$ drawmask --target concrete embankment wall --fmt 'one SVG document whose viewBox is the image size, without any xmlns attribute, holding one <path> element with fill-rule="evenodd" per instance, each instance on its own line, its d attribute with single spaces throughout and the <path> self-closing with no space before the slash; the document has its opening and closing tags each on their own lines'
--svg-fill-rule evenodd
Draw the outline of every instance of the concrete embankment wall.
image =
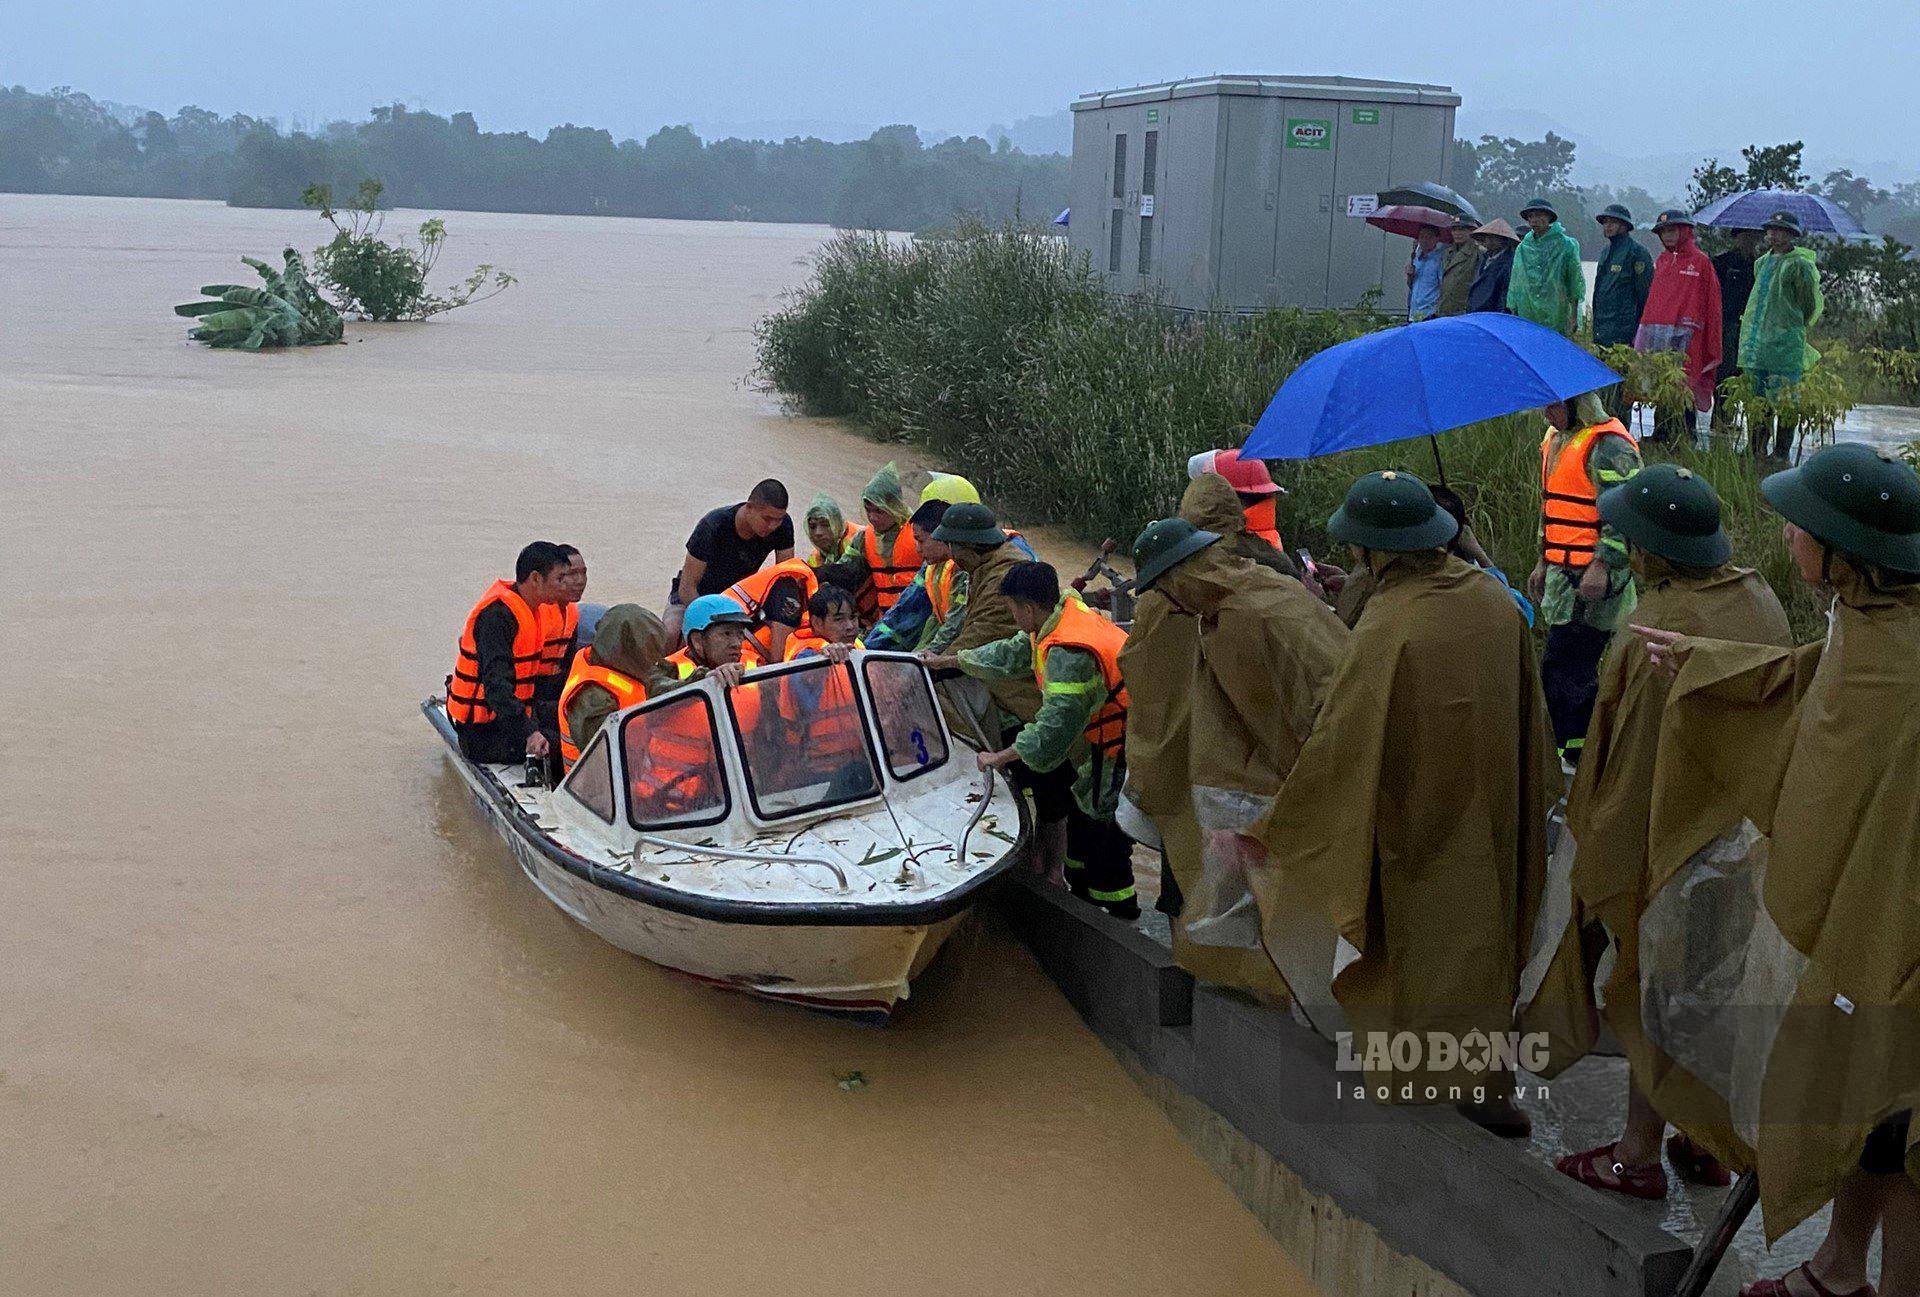
<svg viewBox="0 0 1920 1297">
<path fill-rule="evenodd" d="M 997 907 L 1075 1007 L 1234 1191 L 1322 1288 L 1341 1297 L 1448 1297 L 1660 1297 L 1671 1289 L 1690 1257 L 1686 1243 L 1626 1207 L 1590 1192 L 1445 1107 L 1379 1107 L 1341 1099 L 1332 1046 L 1288 1015 L 1221 988 L 1197 984 L 1152 938 L 1056 891 L 1023 878 L 1002 892 Z"/>
</svg>

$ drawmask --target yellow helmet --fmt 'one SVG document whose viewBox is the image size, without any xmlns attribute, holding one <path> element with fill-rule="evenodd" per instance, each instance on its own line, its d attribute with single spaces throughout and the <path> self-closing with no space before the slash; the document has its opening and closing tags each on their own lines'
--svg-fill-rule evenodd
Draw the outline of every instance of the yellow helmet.
<svg viewBox="0 0 1920 1297">
<path fill-rule="evenodd" d="M 920 497 L 921 505 L 936 500 L 948 504 L 980 504 L 979 492 L 966 478 L 953 474 L 930 470 L 931 481 L 923 490 Z"/>
</svg>

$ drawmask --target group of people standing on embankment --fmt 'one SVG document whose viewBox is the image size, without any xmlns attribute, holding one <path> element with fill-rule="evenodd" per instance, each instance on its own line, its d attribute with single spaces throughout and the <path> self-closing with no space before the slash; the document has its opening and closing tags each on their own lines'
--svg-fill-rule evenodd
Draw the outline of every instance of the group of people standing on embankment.
<svg viewBox="0 0 1920 1297">
<path fill-rule="evenodd" d="M 1633 238 L 1634 218 L 1625 206 L 1611 203 L 1595 217 L 1608 245 L 1595 270 L 1590 332 L 1595 346 L 1630 346 L 1642 352 L 1678 352 L 1698 415 L 1712 410 L 1720 383 L 1746 373 L 1756 394 L 1769 398 L 1799 383 L 1820 354 L 1808 343 L 1808 332 L 1821 318 L 1824 302 L 1816 256 L 1800 243 L 1806 232 L 1793 212 L 1776 212 L 1761 229 L 1732 229 L 1730 248 L 1711 258 L 1697 244 L 1694 216 L 1677 208 L 1660 212 L 1652 227 L 1663 248 L 1657 259 Z M 1411 320 L 1489 311 L 1516 314 L 1571 337 L 1578 326 L 1586 291 L 1579 242 L 1563 228 L 1551 201 L 1538 197 L 1521 209 L 1524 237 L 1502 218 L 1485 223 L 1459 217 L 1449 230 L 1427 225 L 1418 232 L 1407 271 Z M 1795 428 L 1779 422 L 1771 431 L 1750 430 L 1750 448 L 1757 457 L 1788 458 Z M 1684 422 L 1667 417 L 1656 423 L 1655 441 L 1686 433 Z"/>
<path fill-rule="evenodd" d="M 1754 1297 L 1865 1292 L 1868 1244 L 1883 1231 L 1882 1293 L 1920 1294 L 1920 1158 L 1911 1121 L 1920 1070 L 1920 476 L 1868 446 L 1835 444 L 1764 480 L 1800 578 L 1831 596 L 1827 635 L 1796 649 L 1776 594 L 1734 559 L 1712 483 L 1671 463 L 1641 467 L 1632 435 L 1586 399 L 1550 409 L 1542 449 L 1541 562 L 1523 594 L 1487 561 L 1458 497 L 1404 472 L 1367 473 L 1325 525 L 1352 553 L 1350 568 L 1291 559 L 1281 545 L 1271 475 L 1229 450 L 1196 457 L 1178 515 L 1149 524 L 1134 543 L 1136 612 L 1125 627 L 1040 561 L 961 478 L 938 474 L 911 506 L 890 464 L 862 492 L 863 527 L 821 496 L 804 515 L 814 553 L 797 559 L 785 488 L 773 481 L 701 520 L 663 616 L 629 603 L 608 609 L 586 645 L 571 642 L 585 569 L 566 548 L 535 542 L 469 614 L 447 700 L 464 752 L 483 762 L 574 755 L 617 708 L 709 676 L 732 688 L 750 666 L 816 653 L 838 662 L 858 646 L 913 651 L 952 680 L 958 730 L 979 735 L 978 759 L 1033 795 L 1032 868 L 1122 920 L 1137 917 L 1133 844 L 1157 848 L 1178 959 L 1199 977 L 1342 1018 L 1358 1101 L 1453 1103 L 1497 1135 L 1531 1134 L 1513 1091 L 1515 1065 L 1549 1077 L 1594 1048 L 1604 1019 L 1632 1065 L 1625 1131 L 1619 1141 L 1562 1159 L 1560 1170 L 1595 1190 L 1651 1198 L 1667 1193 L 1661 1145 L 1685 1179 L 1726 1184 L 1730 1168 L 1757 1168 L 1771 1238 L 1833 1202 L 1828 1240 L 1804 1268 L 1748 1287 Z M 1547 656 L 1537 658 L 1529 622 L 1549 623 Z"/>
</svg>

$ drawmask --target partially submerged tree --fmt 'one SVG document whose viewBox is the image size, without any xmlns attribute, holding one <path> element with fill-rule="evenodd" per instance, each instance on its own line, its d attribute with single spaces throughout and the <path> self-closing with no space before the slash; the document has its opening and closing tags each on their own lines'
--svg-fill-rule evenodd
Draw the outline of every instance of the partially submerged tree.
<svg viewBox="0 0 1920 1297">
<path fill-rule="evenodd" d="M 489 264 L 480 264 L 470 276 L 441 295 L 430 292 L 426 283 L 448 239 L 443 219 L 435 217 L 421 223 L 414 243 L 390 242 L 380 238 L 385 218 L 379 206 L 384 187 L 378 180 L 362 180 L 351 201 L 336 207 L 330 185 L 308 185 L 301 198 L 335 229 L 334 238 L 315 253 L 316 272 L 342 310 L 376 321 L 423 320 L 498 294 L 516 282 L 512 274 Z"/>
</svg>

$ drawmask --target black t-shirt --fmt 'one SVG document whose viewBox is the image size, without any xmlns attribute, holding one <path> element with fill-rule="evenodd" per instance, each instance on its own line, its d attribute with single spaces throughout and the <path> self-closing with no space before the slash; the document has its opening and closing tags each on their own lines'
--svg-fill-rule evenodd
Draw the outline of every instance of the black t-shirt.
<svg viewBox="0 0 1920 1297">
<path fill-rule="evenodd" d="M 696 589 L 700 595 L 721 593 L 736 582 L 758 570 L 769 555 L 780 550 L 792 550 L 795 546 L 795 533 L 791 517 L 787 517 L 773 534 L 765 538 L 740 538 L 734 523 L 736 511 L 745 506 L 741 503 L 722 507 L 705 514 L 693 530 L 686 545 L 688 555 L 707 564 Z"/>
</svg>

